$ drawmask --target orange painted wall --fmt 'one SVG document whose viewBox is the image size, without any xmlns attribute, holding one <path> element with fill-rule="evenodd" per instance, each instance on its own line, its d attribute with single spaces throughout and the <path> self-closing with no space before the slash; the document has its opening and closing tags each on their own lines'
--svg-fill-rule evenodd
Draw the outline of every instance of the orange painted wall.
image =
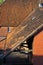
<svg viewBox="0 0 43 65">
<path fill-rule="evenodd" d="M 37 35 L 35 37 L 33 43 L 33 55 L 38 56 L 39 56 L 43 55 L 43 31 L 42 31 Z"/>
</svg>

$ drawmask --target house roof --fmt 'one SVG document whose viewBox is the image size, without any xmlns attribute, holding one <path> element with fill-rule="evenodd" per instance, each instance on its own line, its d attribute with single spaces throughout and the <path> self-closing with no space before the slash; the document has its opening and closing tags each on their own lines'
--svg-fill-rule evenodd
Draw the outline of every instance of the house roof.
<svg viewBox="0 0 43 65">
<path fill-rule="evenodd" d="M 36 8 L 39 2 L 35 0 L 7 0 L 1 5 L 0 6 L 0 26 L 16 26 L 16 27 L 21 24 L 24 19 Z"/>
<path fill-rule="evenodd" d="M 19 26 L 13 29 L 13 31 L 12 31 L 13 33 L 11 33 L 11 35 L 9 33 L 10 37 L 8 36 L 7 40 L 6 40 L 6 43 L 8 43 L 8 46 L 13 46 L 14 45 L 15 46 L 21 44 L 25 40 L 36 33 L 38 31 L 42 28 L 43 29 L 43 11 L 41 11 L 41 10 L 37 9 L 33 11 L 31 14 L 24 19 L 24 21 Z M 9 40 L 11 40 L 9 41 Z M 11 43 L 13 43 L 11 44 Z M 16 43 L 14 44 L 14 43 Z M 20 43 L 18 44 L 18 43 Z M 12 44 L 13 44 L 13 45 Z"/>
<path fill-rule="evenodd" d="M 30 7 L 29 8 L 27 7 L 30 5 L 32 7 L 30 3 L 29 5 L 26 6 L 24 6 L 27 3 L 28 4 L 28 2 L 25 2 L 25 4 L 22 5 L 22 3 L 21 2 L 23 1 L 21 0 L 21 2 L 19 2 L 19 4 L 18 4 L 18 1 L 14 0 L 13 1 L 16 1 L 17 4 L 14 4 L 14 2 L 11 1 L 11 0 L 7 0 L 5 4 L 1 5 L 1 8 L 0 9 L 1 9 L 1 13 L 0 14 L 1 16 L 0 16 L 0 26 L 15 26 L 16 28 L 13 29 L 13 32 L 10 38 L 9 37 L 7 38 L 6 42 L 8 44 L 8 48 L 10 45 L 12 48 L 8 53 L 10 53 L 12 50 L 14 50 L 17 46 L 20 45 L 22 42 L 25 41 L 26 39 L 35 34 L 36 32 L 39 31 L 40 29 L 43 29 L 43 10 L 39 9 L 39 8 L 34 9 L 33 11 L 32 10 L 30 10 Z M 24 1 L 29 1 L 29 0 L 24 0 Z M 10 25 L 10 24 L 14 24 L 14 25 Z M 35 2 L 36 0 L 34 0 Z M 10 5 L 12 5 L 11 7 Z M 18 6 L 20 6 L 18 7 Z M 10 10 L 10 9 L 12 9 Z M 15 9 L 17 9 L 15 10 Z M 3 22 L 5 22 L 3 23 Z M 7 2 L 8 2 L 8 3 Z M 32 3 L 32 2 L 31 2 Z M 7 4 L 6 4 L 7 3 Z M 6 5 L 6 6 L 5 5 Z M 23 7 L 24 6 L 24 7 Z M 27 9 L 28 8 L 28 9 Z M 25 10 L 26 9 L 26 10 Z M 19 10 L 20 10 L 20 11 Z M 30 10 L 30 11 L 29 11 Z M 31 12 L 31 13 L 30 12 Z M 29 14 L 30 13 L 30 14 Z M 17 15 L 18 14 L 18 15 Z M 10 35 L 10 34 L 9 34 Z M 10 40 L 10 41 L 9 41 Z"/>
<path fill-rule="evenodd" d="M 11 50 L 15 49 L 15 48 L 28 38 L 33 35 L 35 34 L 40 30 L 41 32 L 40 28 L 41 29 L 43 30 L 43 14 L 41 14 L 42 12 L 38 10 L 35 10 L 34 15 L 32 12 L 33 16 L 32 14 L 31 17 L 27 17 L 25 21 L 24 19 L 24 21 L 21 25 L 14 29 L 16 30 L 13 30 L 13 33 L 11 37 L 10 38 L 12 37 L 12 40 L 11 38 L 9 42 L 9 38 L 7 39 L 8 47 L 11 46 L 13 48 Z M 39 13 L 40 13 L 40 14 L 39 15 Z M 36 17 L 36 15 L 37 15 L 37 16 Z M 34 18 L 33 19 L 33 17 L 34 17 Z M 30 22 L 30 23 L 29 24 L 29 22 Z"/>
</svg>

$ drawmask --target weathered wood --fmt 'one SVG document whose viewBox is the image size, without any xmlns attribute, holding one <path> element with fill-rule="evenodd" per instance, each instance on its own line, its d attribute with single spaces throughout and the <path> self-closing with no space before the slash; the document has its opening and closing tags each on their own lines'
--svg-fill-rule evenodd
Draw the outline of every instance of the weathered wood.
<svg viewBox="0 0 43 65">
<path fill-rule="evenodd" d="M 32 13 L 30 17 L 27 17 L 25 21 L 24 20 L 24 24 L 23 22 L 19 27 L 12 31 L 14 32 L 12 33 L 11 37 L 9 37 L 6 41 L 7 45 L 6 43 L 6 48 L 10 48 L 14 47 L 14 48 L 26 39 L 30 37 L 32 34 L 33 36 L 35 32 L 42 27 L 43 27 L 43 16 L 42 11 L 38 10 L 37 10 L 33 13 Z M 32 19 L 34 16 L 35 18 L 32 20 Z"/>
<path fill-rule="evenodd" d="M 7 0 L 1 5 L 0 6 L 0 26 L 16 26 L 20 25 L 25 18 L 36 8 L 38 7 L 38 5 L 39 1 L 37 0 Z"/>
<path fill-rule="evenodd" d="M 19 39 L 21 38 L 22 41 L 22 38 L 23 38 L 23 41 L 27 36 L 30 35 L 33 31 L 36 30 L 40 25 L 43 24 L 43 11 L 41 11 L 38 9 L 33 11 L 31 14 L 26 17 L 25 20 L 18 27 L 10 27 L 12 31 L 11 31 L 11 33 L 8 33 L 8 27 L 2 27 L 0 28 L 0 36 L 7 36 L 7 38 L 5 43 L 6 43 L 6 45 L 4 49 L 12 48 L 12 46 L 16 46 L 13 44 L 16 43 L 18 40 L 20 41 Z M 20 36 L 18 37 L 18 35 Z M 2 31 L 2 33 L 1 32 Z M 22 37 L 22 36 L 24 36 Z M 21 37 L 19 38 L 19 37 Z M 7 33 L 8 33 L 8 34 Z M 33 35 L 33 34 L 32 34 Z M 19 39 L 18 39 L 19 38 Z M 3 44 L 2 45 L 3 45 Z"/>
<path fill-rule="evenodd" d="M 31 18 L 28 18 L 27 22 L 26 20 L 24 24 L 21 24 L 23 26 L 24 25 L 24 28 L 22 30 L 18 30 L 20 31 L 14 34 L 13 33 L 13 37 L 10 41 L 6 46 L 6 50 L 8 48 L 11 48 L 10 51 L 8 51 L 4 57 L 5 57 L 15 49 L 17 48 L 15 47 L 17 47 L 24 41 L 32 35 L 38 31 L 40 31 L 38 30 L 42 28 L 43 30 L 43 14 L 41 14 L 41 12 L 39 10 L 38 12 L 40 12 L 40 15 L 37 13 L 37 11 L 35 11 L 33 15 L 32 13 L 32 16 L 36 14 L 38 14 L 38 18 L 37 16 L 33 21 Z M 17 30 L 20 28 L 18 27 L 19 28 L 15 30 Z M 28 25 L 27 23 L 28 21 Z M 29 22 L 30 22 L 30 23 L 29 24 Z"/>
<path fill-rule="evenodd" d="M 0 30 L 0 37 L 3 36 L 7 36 L 7 34 L 8 28 L 6 27 L 1 27 Z"/>
<path fill-rule="evenodd" d="M 6 48 L 4 48 L 6 44 L 7 35 L 9 37 L 10 37 L 12 32 L 13 31 L 15 27 L 9 27 L 10 28 L 10 32 L 8 32 L 8 27 L 4 27 L 0 27 L 0 49 L 4 50 Z M 3 46 L 4 46 L 4 47 L 3 48 Z"/>
<path fill-rule="evenodd" d="M 22 42 L 35 33 L 36 33 L 36 31 L 42 27 L 43 27 L 43 11 L 42 11 L 38 9 L 33 10 L 35 9 L 33 8 L 37 8 L 38 2 L 37 0 L 11 0 L 7 0 L 6 2 L 1 5 L 0 10 L 1 8 L 0 13 L 1 11 L 0 16 L 1 14 L 0 19 L 0 27 L 1 25 L 5 26 L 3 25 L 8 26 L 13 26 L 13 23 L 15 28 L 13 31 L 12 29 L 13 33 L 11 33 L 10 37 L 8 36 L 6 40 L 6 44 L 4 48 L 4 50 L 7 49 L 11 48 L 11 50 L 7 53 L 9 53 L 22 43 Z M 35 4 L 37 1 L 37 5 Z M 33 1 L 35 2 L 33 3 L 32 1 Z M 31 15 L 30 13 L 31 11 Z M 4 21 L 4 25 L 3 23 Z M 5 5 L 6 5 L 6 6 L 5 7 Z M 11 5 L 11 6 L 10 7 L 10 5 Z M 35 6 L 32 6 L 33 5 Z M 4 16 L 3 17 L 3 15 L 4 15 Z M 6 23 L 6 21 L 7 21 L 7 22 Z"/>
</svg>

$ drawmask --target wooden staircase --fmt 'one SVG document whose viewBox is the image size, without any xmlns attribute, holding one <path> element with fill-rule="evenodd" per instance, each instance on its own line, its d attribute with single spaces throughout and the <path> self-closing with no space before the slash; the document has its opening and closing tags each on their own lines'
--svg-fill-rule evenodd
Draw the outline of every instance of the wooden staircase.
<svg viewBox="0 0 43 65">
<path fill-rule="evenodd" d="M 4 48 L 5 50 L 10 48 L 10 51 L 6 52 L 7 53 L 3 56 L 5 57 L 15 49 L 24 41 L 28 38 L 32 36 L 33 35 L 35 35 L 38 30 L 42 28 L 43 28 L 43 10 L 39 10 L 41 9 L 39 8 L 38 7 L 39 0 L 23 0 L 25 1 L 21 0 L 20 1 L 18 0 L 6 0 L 0 7 L 0 26 L 8 26 L 6 27 L 12 26 L 10 27 L 14 26 L 15 28 L 12 29 L 11 33 L 8 33 L 7 36 L 6 43 Z M 4 21 L 4 25 L 3 23 Z M 11 5 L 11 6 L 10 7 L 10 5 Z M 3 17 L 3 15 L 4 15 L 4 16 Z"/>
<path fill-rule="evenodd" d="M 42 27 L 43 29 L 43 11 L 41 11 L 38 9 L 37 9 L 33 12 L 32 13 L 29 17 L 28 15 L 27 18 L 20 24 L 22 25 L 20 25 L 16 28 L 14 29 L 12 34 L 11 37 L 6 40 L 6 47 L 5 45 L 6 49 L 11 48 L 10 51 L 9 50 L 5 56 L 7 55 L 15 49 L 17 48 L 15 47 L 17 47 L 24 41 L 31 36 L 35 34 L 37 33 L 35 32 L 38 32 Z"/>
</svg>

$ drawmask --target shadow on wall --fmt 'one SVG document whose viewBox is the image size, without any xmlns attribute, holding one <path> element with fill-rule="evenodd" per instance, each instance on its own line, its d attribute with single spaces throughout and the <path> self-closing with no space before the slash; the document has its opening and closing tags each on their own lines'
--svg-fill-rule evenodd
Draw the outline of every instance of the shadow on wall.
<svg viewBox="0 0 43 65">
<path fill-rule="evenodd" d="M 33 56 L 33 65 L 43 65 L 43 56 Z"/>
</svg>

